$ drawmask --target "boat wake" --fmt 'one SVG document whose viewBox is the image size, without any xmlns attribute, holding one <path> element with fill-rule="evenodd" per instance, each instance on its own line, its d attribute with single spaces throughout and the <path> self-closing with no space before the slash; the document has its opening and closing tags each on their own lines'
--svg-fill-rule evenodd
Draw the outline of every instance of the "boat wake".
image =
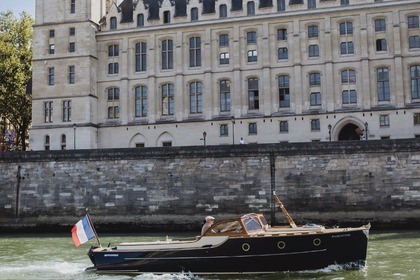
<svg viewBox="0 0 420 280">
<path fill-rule="evenodd" d="M 148 273 L 146 274 L 142 274 L 135 277 L 134 279 L 139 280 L 202 280 L 205 279 L 195 275 L 191 273 L 187 273 L 167 274 L 158 275 L 154 274 Z"/>
</svg>

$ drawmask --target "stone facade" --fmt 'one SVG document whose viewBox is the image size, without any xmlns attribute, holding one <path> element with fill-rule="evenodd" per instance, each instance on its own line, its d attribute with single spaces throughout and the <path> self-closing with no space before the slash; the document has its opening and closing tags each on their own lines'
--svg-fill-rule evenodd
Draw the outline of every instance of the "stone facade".
<svg viewBox="0 0 420 280">
<path fill-rule="evenodd" d="M 263 212 L 269 221 L 276 223 L 287 223 L 279 208 L 273 202 L 271 194 L 274 190 L 298 224 L 313 222 L 329 225 L 359 225 L 370 222 L 374 228 L 420 228 L 420 143 L 412 139 L 401 140 L 391 140 L 273 144 L 195 147 L 172 147 L 137 149 L 84 150 L 71 151 L 45 151 L 18 153 L 0 153 L 0 187 L 2 194 L 0 201 L 0 231 L 36 227 L 50 229 L 69 228 L 89 208 L 95 222 L 102 231 L 186 229 L 199 229 L 204 216 L 211 215 L 219 219 L 254 212 Z"/>
<path fill-rule="evenodd" d="M 163 0 L 159 1 L 37 0 L 36 21 L 34 28 L 33 85 L 33 123 L 30 133 L 30 149 L 42 150 L 173 146 L 191 146 L 203 144 L 203 132 L 206 132 L 206 145 L 238 144 L 241 137 L 248 143 L 304 142 L 354 139 L 358 138 L 385 139 L 413 138 L 420 135 L 420 32 L 419 21 L 420 2 L 416 0 L 388 0 L 312 1 L 260 1 L 230 0 L 208 1 Z"/>
</svg>

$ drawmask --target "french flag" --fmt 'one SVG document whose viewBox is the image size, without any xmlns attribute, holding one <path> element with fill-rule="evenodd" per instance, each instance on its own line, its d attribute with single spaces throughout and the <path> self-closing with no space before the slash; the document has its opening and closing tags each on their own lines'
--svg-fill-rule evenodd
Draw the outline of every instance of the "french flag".
<svg viewBox="0 0 420 280">
<path fill-rule="evenodd" d="M 72 229 L 72 237 L 74 244 L 78 247 L 82 244 L 86 243 L 89 240 L 95 237 L 95 235 L 87 215 L 85 215 L 81 220 L 77 222 L 77 223 Z"/>
</svg>

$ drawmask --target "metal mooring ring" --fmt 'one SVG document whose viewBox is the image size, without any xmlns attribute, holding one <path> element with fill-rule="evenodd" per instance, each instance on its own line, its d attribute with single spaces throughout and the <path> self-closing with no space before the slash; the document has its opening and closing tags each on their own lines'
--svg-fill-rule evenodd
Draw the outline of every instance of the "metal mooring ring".
<svg viewBox="0 0 420 280">
<path fill-rule="evenodd" d="M 280 249 L 284 249 L 286 245 L 284 241 L 280 241 L 277 243 L 277 247 Z"/>
<path fill-rule="evenodd" d="M 244 243 L 242 246 L 242 250 L 246 252 L 250 250 L 250 245 L 248 243 Z"/>
<path fill-rule="evenodd" d="M 319 246 L 321 244 L 321 240 L 318 238 L 317 238 L 313 240 L 313 244 L 316 246 Z"/>
</svg>

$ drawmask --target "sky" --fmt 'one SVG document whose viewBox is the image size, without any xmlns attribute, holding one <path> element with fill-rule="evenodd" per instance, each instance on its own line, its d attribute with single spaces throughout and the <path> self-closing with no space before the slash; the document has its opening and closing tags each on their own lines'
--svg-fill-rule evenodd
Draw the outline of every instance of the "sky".
<svg viewBox="0 0 420 280">
<path fill-rule="evenodd" d="M 0 12 L 4 12 L 8 10 L 10 10 L 14 13 L 15 17 L 19 18 L 20 13 L 24 11 L 28 12 L 34 19 L 35 15 L 35 0 L 0 0 Z"/>
</svg>

